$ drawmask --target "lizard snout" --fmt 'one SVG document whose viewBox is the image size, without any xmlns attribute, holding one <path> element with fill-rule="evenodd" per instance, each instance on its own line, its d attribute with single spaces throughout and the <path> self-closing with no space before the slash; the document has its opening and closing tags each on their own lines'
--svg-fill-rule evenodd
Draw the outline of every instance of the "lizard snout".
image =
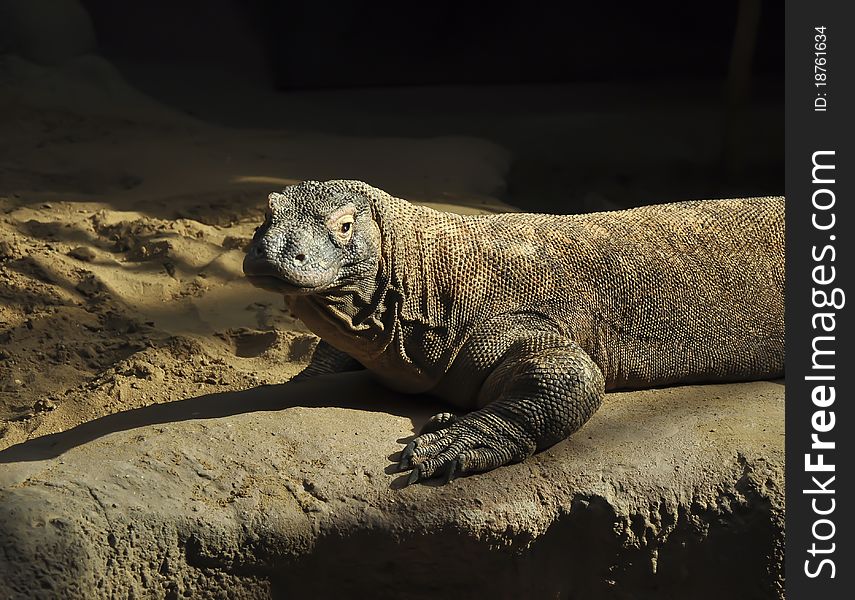
<svg viewBox="0 0 855 600">
<path fill-rule="evenodd" d="M 337 262 L 317 246 L 309 232 L 298 231 L 287 237 L 283 236 L 271 239 L 263 238 L 251 244 L 243 261 L 243 273 L 257 284 L 271 285 L 270 278 L 278 280 L 275 287 L 280 288 L 284 285 L 297 289 L 312 289 L 328 285 L 334 281 L 337 273 Z"/>
<path fill-rule="evenodd" d="M 274 276 L 278 275 L 278 271 L 275 266 L 258 246 L 257 244 L 252 244 L 248 249 L 243 262 L 243 270 L 245 275 L 250 276 Z"/>
</svg>

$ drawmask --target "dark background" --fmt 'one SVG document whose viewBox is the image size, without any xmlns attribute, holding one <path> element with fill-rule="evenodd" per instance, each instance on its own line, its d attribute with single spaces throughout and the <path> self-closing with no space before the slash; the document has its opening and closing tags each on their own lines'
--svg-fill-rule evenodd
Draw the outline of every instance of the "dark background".
<svg viewBox="0 0 855 600">
<path fill-rule="evenodd" d="M 782 2 L 752 0 L 701 3 L 673 2 L 456 3 L 336 2 L 241 0 L 201 0 L 128 2 L 82 0 L 92 22 L 99 52 L 116 66 L 132 85 L 168 105 L 208 121 L 234 126 L 353 136 L 420 137 L 459 135 L 487 139 L 507 149 L 511 158 L 503 189 L 494 194 L 525 209 L 576 212 L 692 198 L 783 194 L 783 105 L 784 35 Z"/>
<path fill-rule="evenodd" d="M 83 0 L 93 19 L 102 49 L 110 57 L 168 62 L 180 57 L 224 68 L 240 68 L 257 45 L 276 88 L 298 90 L 322 88 L 437 84 L 621 82 L 631 81 L 707 79 L 725 83 L 739 10 L 739 1 L 699 3 L 666 1 L 648 3 L 580 2 L 547 3 L 515 2 L 485 4 L 436 1 L 428 3 L 312 1 L 206 0 L 119 2 L 111 0 Z M 783 5 L 779 2 L 761 2 L 753 74 L 771 80 L 783 91 Z M 249 33 L 254 40 L 238 40 Z"/>
</svg>

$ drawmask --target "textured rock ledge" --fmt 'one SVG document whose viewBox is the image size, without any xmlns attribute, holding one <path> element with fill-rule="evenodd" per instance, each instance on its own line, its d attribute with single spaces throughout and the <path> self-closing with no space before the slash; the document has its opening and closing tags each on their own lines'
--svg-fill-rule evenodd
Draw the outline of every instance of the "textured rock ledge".
<svg viewBox="0 0 855 600">
<path fill-rule="evenodd" d="M 403 442 L 439 407 L 424 399 L 398 396 L 375 385 L 360 373 L 232 393 L 216 394 L 120 413 L 0 451 L 0 597 L 154 597 L 233 598 L 330 596 L 344 592 L 383 597 L 477 596 L 482 597 L 666 598 L 775 597 L 782 596 L 783 524 L 783 385 L 774 382 L 682 387 L 608 395 L 603 407 L 577 435 L 523 463 L 444 486 L 420 485 L 405 488 L 392 464 Z"/>
</svg>

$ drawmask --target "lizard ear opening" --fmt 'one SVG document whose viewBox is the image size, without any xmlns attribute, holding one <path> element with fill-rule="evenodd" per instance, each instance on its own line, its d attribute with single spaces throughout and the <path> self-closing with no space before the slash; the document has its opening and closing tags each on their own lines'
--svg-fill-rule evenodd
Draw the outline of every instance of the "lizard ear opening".
<svg viewBox="0 0 855 600">
<path fill-rule="evenodd" d="M 268 202 L 267 204 L 269 209 L 272 209 L 274 203 L 284 197 L 284 195 L 277 192 L 273 192 L 268 195 Z"/>
</svg>

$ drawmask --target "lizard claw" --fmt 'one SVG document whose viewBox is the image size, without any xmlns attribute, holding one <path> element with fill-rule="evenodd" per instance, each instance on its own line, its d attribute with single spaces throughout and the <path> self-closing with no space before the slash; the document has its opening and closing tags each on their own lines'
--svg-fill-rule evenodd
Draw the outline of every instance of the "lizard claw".
<svg viewBox="0 0 855 600">
<path fill-rule="evenodd" d="M 421 429 L 420 434 L 437 432 L 450 426 L 459 420 L 459 417 L 450 412 L 444 412 L 433 415 Z"/>
<path fill-rule="evenodd" d="M 400 471 L 412 470 L 407 480 L 407 485 L 438 476 L 443 483 L 447 483 L 459 476 L 487 471 L 506 464 L 520 461 L 534 452 L 536 442 L 527 439 L 523 431 L 508 433 L 513 423 L 499 421 L 499 417 L 477 412 L 458 419 L 448 426 L 436 432 L 420 434 L 402 450 L 399 466 Z M 499 431 L 489 433 L 490 428 Z"/>
<path fill-rule="evenodd" d="M 423 468 L 420 465 L 413 469 L 409 476 L 407 480 L 407 484 L 408 486 L 418 482 L 421 476 Z"/>
<path fill-rule="evenodd" d="M 446 484 L 452 481 L 460 467 L 460 457 L 451 461 L 450 462 L 445 474 L 444 481 Z"/>
<path fill-rule="evenodd" d="M 410 441 L 401 453 L 400 461 L 398 466 L 400 471 L 404 471 L 412 468 L 412 460 L 416 446 L 416 441 Z"/>
</svg>

